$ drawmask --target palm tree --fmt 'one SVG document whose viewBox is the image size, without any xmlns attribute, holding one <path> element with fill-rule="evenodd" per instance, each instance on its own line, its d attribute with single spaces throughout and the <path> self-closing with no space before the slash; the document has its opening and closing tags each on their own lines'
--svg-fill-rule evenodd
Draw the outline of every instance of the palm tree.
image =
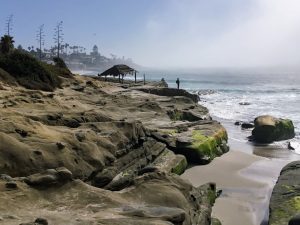
<svg viewBox="0 0 300 225">
<path fill-rule="evenodd" d="M 8 35 L 3 35 L 5 36 L 1 37 L 0 44 L 0 52 L 3 52 L 1 53 L 6 54 L 10 52 L 14 47 L 13 43 L 14 43 L 13 37 Z"/>
</svg>

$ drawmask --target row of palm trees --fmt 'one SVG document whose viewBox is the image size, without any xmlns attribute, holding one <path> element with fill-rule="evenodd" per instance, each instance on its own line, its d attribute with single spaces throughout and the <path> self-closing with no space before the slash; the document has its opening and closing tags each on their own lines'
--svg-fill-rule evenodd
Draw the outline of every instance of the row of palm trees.
<svg viewBox="0 0 300 225">
<path fill-rule="evenodd" d="M 86 48 L 85 48 L 81 46 L 72 46 L 66 43 L 67 44 L 64 44 L 60 45 L 60 52 L 63 54 L 71 54 L 86 53 Z M 52 53 L 56 51 L 57 51 L 57 46 L 55 46 L 48 49 L 44 48 L 43 51 L 43 52 L 48 53 Z M 34 51 L 39 51 L 39 49 L 34 47 L 35 46 L 28 46 L 27 48 L 29 52 Z"/>
<path fill-rule="evenodd" d="M 12 36 L 8 35 L 5 35 L 1 37 L 0 42 L 0 51 L 2 54 L 6 54 L 10 52 L 14 47 L 14 41 Z M 85 53 L 86 50 L 87 49 L 81 46 L 75 46 L 77 45 L 72 46 L 67 43 L 62 45 L 61 44 L 61 49 L 62 53 L 68 54 L 71 53 Z M 49 49 L 44 49 L 44 52 L 47 53 L 52 53 L 54 54 L 57 49 L 57 47 L 52 47 Z M 28 48 L 29 52 L 33 51 L 34 53 L 35 49 L 34 46 L 29 46 Z M 22 49 L 21 45 L 17 48 Z M 72 50 L 72 52 L 69 52 L 68 49 Z M 37 53 L 39 50 L 40 49 L 36 49 Z"/>
<path fill-rule="evenodd" d="M 68 54 L 66 55 L 73 53 L 73 54 L 80 53 L 86 53 L 86 48 L 82 47 L 83 46 L 78 46 L 76 45 L 72 46 L 66 43 L 67 44 L 64 44 L 60 45 L 60 52 L 63 54 Z M 46 53 L 51 53 L 55 51 L 57 51 L 57 46 L 53 47 L 52 47 L 49 49 L 44 48 L 43 51 Z M 34 49 L 36 48 L 32 45 L 27 47 L 28 51 L 39 51 L 39 49 Z"/>
</svg>

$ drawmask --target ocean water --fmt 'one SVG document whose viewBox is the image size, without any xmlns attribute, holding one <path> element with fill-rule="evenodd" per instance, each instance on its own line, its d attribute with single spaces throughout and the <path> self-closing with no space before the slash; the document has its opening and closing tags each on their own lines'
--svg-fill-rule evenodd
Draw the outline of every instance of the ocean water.
<svg viewBox="0 0 300 225">
<path fill-rule="evenodd" d="M 196 72 L 183 74 L 185 72 L 177 73 L 150 72 L 145 76 L 149 79 L 157 80 L 163 77 L 171 87 L 176 87 L 176 82 L 177 76 L 180 80 L 180 88 L 183 88 L 191 92 L 200 94 L 201 104 L 207 107 L 210 111 L 211 115 L 227 122 L 234 122 L 239 120 L 247 122 L 253 121 L 256 116 L 267 114 L 282 118 L 288 118 L 292 120 L 294 124 L 296 132 L 296 139 L 300 140 L 300 72 L 296 73 L 288 72 L 284 73 L 232 72 L 200 72 Z M 203 95 L 200 93 L 206 93 Z"/>
</svg>

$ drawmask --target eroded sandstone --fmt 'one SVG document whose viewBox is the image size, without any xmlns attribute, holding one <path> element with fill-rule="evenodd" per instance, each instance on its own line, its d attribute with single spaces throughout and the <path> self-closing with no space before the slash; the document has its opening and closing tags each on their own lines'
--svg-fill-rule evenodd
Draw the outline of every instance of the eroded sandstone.
<svg viewBox="0 0 300 225">
<path fill-rule="evenodd" d="M 196 103 L 199 98 L 187 92 L 158 87 L 166 85 L 144 86 L 142 92 L 137 85 L 121 85 L 100 81 L 94 78 L 75 76 L 71 79 L 64 79 L 63 88 L 51 93 L 29 90 L 16 86 L 3 85 L 0 95 L 0 173 L 3 180 L 0 195 L 1 201 L 10 206 L 0 208 L 0 216 L 5 215 L 9 210 L 19 218 L 18 223 L 33 223 L 37 217 L 45 218 L 51 224 L 92 224 L 96 221 L 101 224 L 210 224 L 211 207 L 214 201 L 215 191 L 214 185 L 207 185 L 196 189 L 173 174 L 182 174 L 189 163 L 207 163 L 228 150 L 226 130 L 218 122 L 211 120 L 207 109 Z M 17 188 L 6 187 L 7 182 L 14 182 Z M 23 196 L 13 203 L 7 199 Z M 12 219 L 5 224 L 17 224 Z M 32 214 L 28 214 L 27 208 L 32 208 Z M 88 216 L 79 219 L 80 213 Z"/>
</svg>

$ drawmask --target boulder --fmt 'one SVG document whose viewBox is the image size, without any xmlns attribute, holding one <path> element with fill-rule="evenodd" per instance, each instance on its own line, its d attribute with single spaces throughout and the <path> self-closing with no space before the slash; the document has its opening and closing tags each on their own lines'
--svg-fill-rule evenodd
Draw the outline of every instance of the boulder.
<svg viewBox="0 0 300 225">
<path fill-rule="evenodd" d="M 283 168 L 281 172 L 277 182 L 273 190 L 272 195 L 270 201 L 270 206 L 269 225 L 275 225 L 300 224 L 293 221 L 299 221 L 300 199 L 300 161 L 296 161 L 289 164 Z"/>
<path fill-rule="evenodd" d="M 236 121 L 234 124 L 234 125 L 239 126 L 244 122 L 240 121 Z"/>
<path fill-rule="evenodd" d="M 253 137 L 256 142 L 263 143 L 270 143 L 274 141 L 279 141 L 293 138 L 295 135 L 294 126 L 292 121 L 288 119 L 283 119 L 277 118 L 267 115 L 264 116 L 260 116 L 254 119 L 254 126 L 255 126 L 252 132 Z"/>
<path fill-rule="evenodd" d="M 35 221 L 36 224 L 44 225 L 48 225 L 48 221 L 46 219 L 42 218 L 37 218 Z"/>
<path fill-rule="evenodd" d="M 218 123 L 214 122 L 214 123 L 207 127 L 205 125 L 201 126 L 196 126 L 192 128 L 186 132 L 181 133 L 177 136 L 176 145 L 176 149 L 172 149 L 176 152 L 175 153 L 184 155 L 187 158 L 188 162 L 200 164 L 206 164 L 213 160 L 215 157 L 220 156 L 229 150 L 227 144 L 227 133 L 224 127 Z"/>
<path fill-rule="evenodd" d="M 48 221 L 46 219 L 42 218 L 37 218 L 34 222 L 22 223 L 19 225 L 48 225 Z"/>
<path fill-rule="evenodd" d="M 215 218 L 212 218 L 211 225 L 222 225 L 219 219 Z"/>
<path fill-rule="evenodd" d="M 239 105 L 247 106 L 252 104 L 248 102 L 247 102 L 240 102 Z"/>
<path fill-rule="evenodd" d="M 249 129 L 254 128 L 254 124 L 252 123 L 243 122 L 241 125 L 242 128 L 245 129 Z"/>
<path fill-rule="evenodd" d="M 59 167 L 61 168 L 53 169 L 49 169 L 41 173 L 37 173 L 29 176 L 25 178 L 24 182 L 31 186 L 43 187 L 47 187 L 58 184 L 63 184 L 67 182 L 72 180 L 72 173 L 67 169 L 63 167 Z"/>
</svg>

